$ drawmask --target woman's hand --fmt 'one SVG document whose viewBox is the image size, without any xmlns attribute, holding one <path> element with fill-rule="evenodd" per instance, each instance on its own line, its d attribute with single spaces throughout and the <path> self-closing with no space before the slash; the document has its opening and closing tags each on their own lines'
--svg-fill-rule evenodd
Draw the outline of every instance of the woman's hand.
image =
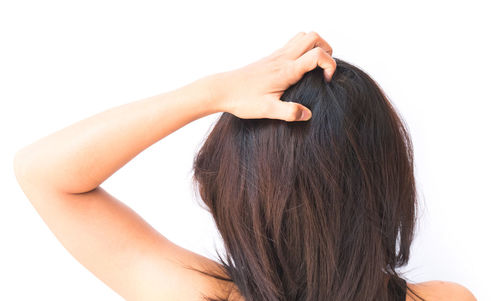
<svg viewBox="0 0 500 301">
<path fill-rule="evenodd" d="M 336 63 L 332 57 L 332 50 L 329 44 L 315 32 L 305 33 L 301 32 L 296 35 L 281 48 L 265 58 L 241 68 L 226 72 L 215 74 L 210 88 L 216 105 L 219 111 L 228 112 L 240 118 L 246 119 L 263 118 L 278 119 L 289 121 L 307 120 L 311 118 L 311 111 L 306 107 L 298 103 L 281 101 L 280 98 L 287 88 L 300 80 L 305 73 L 314 69 L 318 66 L 324 69 L 325 79 L 330 82 L 336 67 Z"/>
</svg>

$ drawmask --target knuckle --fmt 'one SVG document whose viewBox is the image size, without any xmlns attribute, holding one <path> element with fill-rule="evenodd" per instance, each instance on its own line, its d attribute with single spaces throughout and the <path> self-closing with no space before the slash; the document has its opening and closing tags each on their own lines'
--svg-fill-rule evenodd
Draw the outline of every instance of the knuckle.
<svg viewBox="0 0 500 301">
<path fill-rule="evenodd" d="M 283 47 L 276 50 L 266 57 L 263 59 L 268 60 L 272 60 L 276 59 L 281 56 L 282 56 L 285 51 L 286 47 Z"/>
<path fill-rule="evenodd" d="M 314 31 L 310 31 L 309 34 L 311 38 L 311 39 L 316 40 L 320 38 L 319 34 L 318 33 Z"/>
<path fill-rule="evenodd" d="M 311 50 L 314 56 L 318 57 L 322 55 L 323 55 L 324 51 L 321 47 L 316 47 Z"/>
<path fill-rule="evenodd" d="M 311 50 L 311 52 L 312 58 L 314 62 L 315 63 L 317 64 L 319 60 L 320 57 L 324 54 L 324 50 L 319 47 L 317 47 Z"/>
<path fill-rule="evenodd" d="M 329 46 L 328 45 L 326 51 L 328 54 L 332 54 L 333 53 L 333 49 Z"/>
</svg>

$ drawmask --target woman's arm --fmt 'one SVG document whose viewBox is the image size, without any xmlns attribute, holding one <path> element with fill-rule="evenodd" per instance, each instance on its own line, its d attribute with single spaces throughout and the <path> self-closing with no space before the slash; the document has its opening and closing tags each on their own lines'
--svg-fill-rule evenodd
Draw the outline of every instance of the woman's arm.
<svg viewBox="0 0 500 301">
<path fill-rule="evenodd" d="M 218 290 L 216 281 L 184 268 L 185 263 L 202 270 L 215 270 L 219 265 L 209 259 L 174 244 L 153 228 L 134 211 L 99 186 L 106 179 L 135 156 L 152 144 L 191 121 L 217 111 L 211 102 L 211 77 L 206 77 L 176 90 L 113 108 L 83 120 L 41 139 L 16 153 L 14 165 L 16 177 L 23 191 L 43 220 L 61 243 L 81 264 L 112 289 L 127 300 L 200 300 L 200 292 L 214 296 Z"/>
<path fill-rule="evenodd" d="M 196 81 L 176 90 L 112 108 L 71 125 L 24 148 L 16 155 L 17 176 L 24 181 L 29 181 L 60 192 L 71 193 L 83 193 L 93 190 L 115 172 L 141 152 L 156 142 L 192 121 L 218 111 L 211 98 L 210 81 L 213 77 L 209 76 Z"/>
<path fill-rule="evenodd" d="M 15 175 L 22 189 L 41 217 L 65 248 L 87 269 L 127 300 L 200 300 L 201 293 L 213 296 L 226 289 L 217 280 L 185 268 L 185 264 L 201 270 L 214 271 L 220 267 L 216 262 L 174 244 L 154 229 L 135 212 L 103 189 L 99 185 L 125 164 L 146 148 L 195 119 L 217 112 L 229 112 L 241 118 L 276 118 L 288 121 L 308 120 L 312 113 L 305 107 L 297 103 L 280 101 L 280 97 L 286 88 L 300 79 L 304 73 L 320 66 L 325 70 L 325 77 L 330 80 L 336 66 L 329 45 L 315 33 L 298 33 L 283 47 L 266 58 L 242 68 L 205 77 L 176 90 L 113 108 L 78 122 L 26 146 L 16 154 L 14 162 Z"/>
<path fill-rule="evenodd" d="M 280 101 L 280 97 L 286 88 L 300 79 L 304 73 L 320 66 L 325 69 L 325 77 L 330 80 L 336 65 L 331 55 L 331 49 L 327 43 L 315 33 L 299 33 L 282 48 L 263 59 L 240 69 L 208 76 L 173 91 L 116 107 L 78 122 L 51 135 L 43 138 L 19 151 L 15 158 L 17 173 L 20 177 L 37 181 L 42 185 L 61 192 L 72 193 L 82 193 L 91 191 L 138 154 L 156 142 L 190 122 L 215 112 L 226 111 L 242 118 L 276 118 L 288 121 L 307 120 L 312 116 L 310 110 L 297 103 Z"/>
</svg>

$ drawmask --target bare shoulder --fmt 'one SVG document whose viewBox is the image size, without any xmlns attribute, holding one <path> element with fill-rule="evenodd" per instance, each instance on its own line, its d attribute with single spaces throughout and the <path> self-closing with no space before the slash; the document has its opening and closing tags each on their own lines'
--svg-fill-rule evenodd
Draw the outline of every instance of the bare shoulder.
<svg viewBox="0 0 500 301">
<path fill-rule="evenodd" d="M 421 300 L 413 294 L 409 291 L 412 290 L 427 301 L 455 300 L 458 301 L 477 301 L 477 300 L 470 290 L 464 286 L 455 282 L 436 280 L 429 281 L 413 284 L 407 283 L 408 289 L 406 301 Z"/>
</svg>

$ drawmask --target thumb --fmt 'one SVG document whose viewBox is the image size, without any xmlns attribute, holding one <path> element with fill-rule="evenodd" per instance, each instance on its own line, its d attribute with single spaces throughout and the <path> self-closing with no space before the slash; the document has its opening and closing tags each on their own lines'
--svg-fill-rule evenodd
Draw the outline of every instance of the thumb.
<svg viewBox="0 0 500 301">
<path fill-rule="evenodd" d="M 312 112 L 308 108 L 301 104 L 294 102 L 289 102 L 283 101 L 278 99 L 271 102 L 268 113 L 268 118 L 285 120 L 290 122 L 293 121 L 304 121 L 309 120 L 312 116 Z"/>
</svg>

